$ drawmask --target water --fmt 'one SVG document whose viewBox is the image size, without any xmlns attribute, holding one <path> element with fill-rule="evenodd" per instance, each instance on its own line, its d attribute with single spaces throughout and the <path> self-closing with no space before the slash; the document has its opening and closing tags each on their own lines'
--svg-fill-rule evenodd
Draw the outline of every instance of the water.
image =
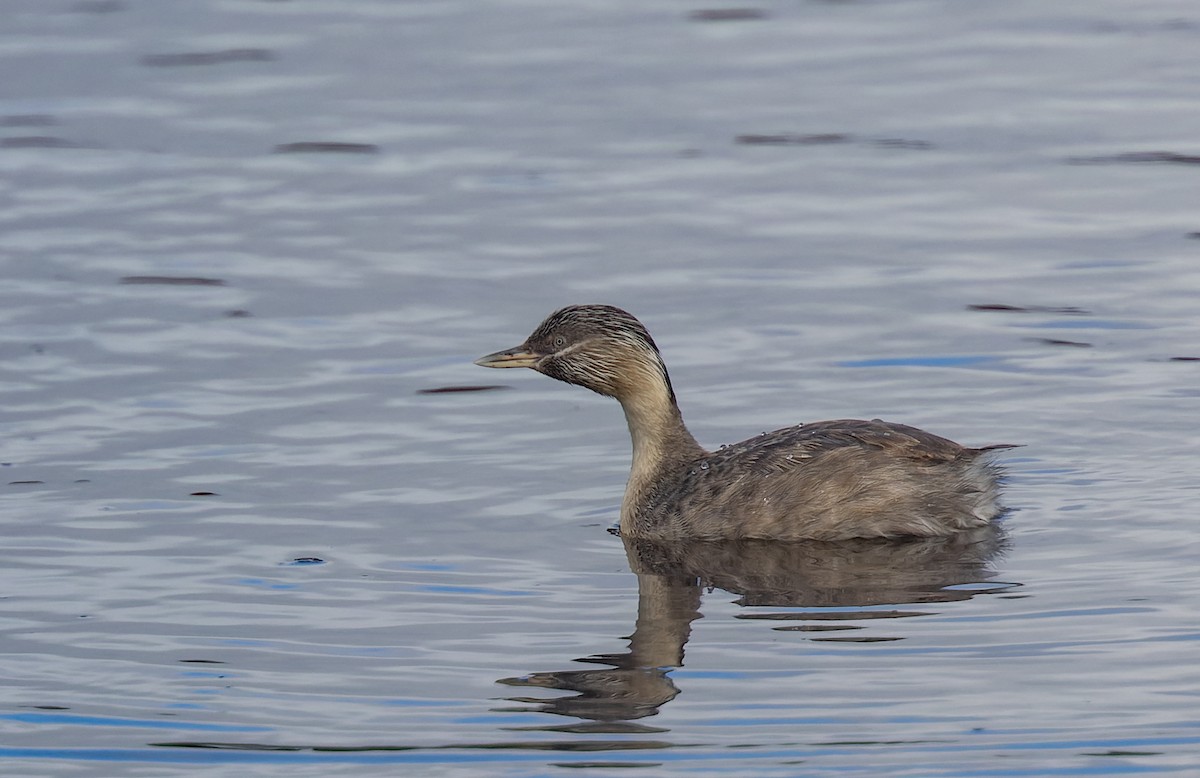
<svg viewBox="0 0 1200 778">
<path fill-rule="evenodd" d="M 1196 486 L 1200 265 L 1196 71 L 1200 21 L 1191 3 L 823 3 L 723 6 L 506 2 L 8 2 L 0 32 L 0 376 L 2 572 L 0 768 L 5 775 L 554 775 L 558 774 L 953 775 L 1195 774 L 1200 767 Z M 881 416 L 973 443 L 1014 442 L 1004 535 L 955 546 L 866 549 L 679 548 L 676 559 L 649 558 L 604 531 L 616 517 L 629 451 L 616 404 L 532 374 L 482 372 L 471 359 L 519 342 L 548 311 L 567 302 L 614 302 L 641 316 L 663 349 L 692 432 L 711 447 L 806 419 Z M 502 390 L 423 393 L 502 383 Z"/>
</svg>

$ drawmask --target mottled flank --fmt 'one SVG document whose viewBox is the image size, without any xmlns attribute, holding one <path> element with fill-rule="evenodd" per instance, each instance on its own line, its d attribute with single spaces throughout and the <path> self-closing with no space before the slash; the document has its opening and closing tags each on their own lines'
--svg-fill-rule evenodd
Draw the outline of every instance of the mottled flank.
<svg viewBox="0 0 1200 778">
<path fill-rule="evenodd" d="M 481 358 L 477 363 L 489 367 L 526 367 L 617 399 L 624 408 L 633 443 L 633 463 L 621 511 L 620 532 L 627 537 L 654 539 L 729 539 L 836 540 L 878 537 L 938 537 L 984 526 L 1004 511 L 999 502 L 999 471 L 986 455 L 1009 445 L 968 448 L 920 429 L 879 420 L 824 421 L 776 430 L 713 452 L 701 448 L 684 425 L 666 369 L 656 345 L 642 324 L 626 312 L 607 305 L 570 306 L 552 314 L 519 346 Z"/>
<path fill-rule="evenodd" d="M 678 463 L 661 471 L 653 483 L 642 488 L 638 506 L 628 517 L 622 515 L 622 530 L 638 537 L 733 537 L 836 540 L 855 537 L 939 536 L 984 525 L 1001 512 L 994 468 L 979 460 L 986 449 L 970 449 L 918 429 L 884 421 L 836 420 L 781 429 L 724 448 L 692 462 Z"/>
</svg>

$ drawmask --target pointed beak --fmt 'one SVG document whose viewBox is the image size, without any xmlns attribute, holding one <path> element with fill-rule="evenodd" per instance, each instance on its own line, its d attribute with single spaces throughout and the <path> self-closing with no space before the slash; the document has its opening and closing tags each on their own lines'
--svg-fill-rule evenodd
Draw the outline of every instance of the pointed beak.
<svg viewBox="0 0 1200 778">
<path fill-rule="evenodd" d="M 543 355 L 530 351 L 523 343 L 522 345 L 490 354 L 475 360 L 475 364 L 485 367 L 496 368 L 514 368 L 525 367 L 534 368 Z"/>
</svg>

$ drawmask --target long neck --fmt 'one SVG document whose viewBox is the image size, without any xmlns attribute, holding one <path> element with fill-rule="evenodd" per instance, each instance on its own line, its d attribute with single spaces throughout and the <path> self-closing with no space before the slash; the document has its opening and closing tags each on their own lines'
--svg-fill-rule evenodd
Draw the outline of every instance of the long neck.
<svg viewBox="0 0 1200 778">
<path fill-rule="evenodd" d="M 632 440 L 632 467 L 621 510 L 621 520 L 623 527 L 634 520 L 639 506 L 659 479 L 675 465 L 689 462 L 707 453 L 687 430 L 676 402 L 665 368 L 657 360 L 655 365 L 641 364 L 642 369 L 634 372 L 626 390 L 617 395 L 625 414 Z"/>
</svg>

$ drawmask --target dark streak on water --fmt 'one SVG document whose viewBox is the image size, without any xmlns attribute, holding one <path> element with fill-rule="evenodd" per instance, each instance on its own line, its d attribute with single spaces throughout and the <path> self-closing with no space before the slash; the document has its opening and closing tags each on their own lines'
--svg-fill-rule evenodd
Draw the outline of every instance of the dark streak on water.
<svg viewBox="0 0 1200 778">
<path fill-rule="evenodd" d="M 711 22 L 744 21 L 765 19 L 769 16 L 765 10 L 754 8 L 718 8 L 716 9 L 703 9 L 690 12 L 688 18 L 694 21 Z"/>
<path fill-rule="evenodd" d="M 505 385 L 465 385 L 463 386 L 450 386 L 421 389 L 416 392 L 419 394 L 432 394 L 461 393 L 480 392 L 512 388 Z"/>
<path fill-rule="evenodd" d="M 817 133 L 811 134 L 781 133 L 779 134 L 744 134 L 736 136 L 735 143 L 740 145 L 759 146 L 816 146 L 860 142 L 881 148 L 907 150 L 929 150 L 935 148 L 934 144 L 928 141 L 896 137 L 870 138 L 859 139 L 853 135 L 845 133 Z"/>
<path fill-rule="evenodd" d="M 163 276 L 125 276 L 120 279 L 120 284 L 131 285 L 157 285 L 180 286 L 226 286 L 227 282 L 223 279 L 198 277 Z"/>
<path fill-rule="evenodd" d="M 826 133 L 804 134 L 784 133 L 782 134 L 743 134 L 736 136 L 735 143 L 742 145 L 761 145 L 766 146 L 789 145 L 824 145 L 850 142 L 853 138 L 849 134 L 839 133 Z"/>
<path fill-rule="evenodd" d="M 171 53 L 146 55 L 141 58 L 140 63 L 149 67 L 182 67 L 201 66 L 240 62 L 269 62 L 276 58 L 274 53 L 269 50 L 254 48 L 243 48 L 208 52 Z"/>
<path fill-rule="evenodd" d="M 1146 152 L 1130 152 L 1108 155 L 1071 157 L 1067 160 L 1072 164 L 1088 165 L 1133 163 L 1138 164 L 1155 164 L 1160 163 L 1193 165 L 1200 164 L 1200 155 L 1186 154 L 1163 151 L 1150 151 Z"/>
<path fill-rule="evenodd" d="M 902 138 L 880 138 L 870 141 L 874 145 L 885 148 L 909 150 L 930 150 L 935 148 L 935 144 L 928 141 Z"/>
<path fill-rule="evenodd" d="M 224 662 L 219 660 L 201 659 L 180 659 L 178 662 L 188 664 L 212 664 L 216 665 L 227 664 Z"/>
<path fill-rule="evenodd" d="M 868 637 L 817 637 L 811 638 L 813 642 L 824 643 L 871 643 L 894 642 L 905 639 L 903 637 L 893 636 L 870 636 Z M 790 628 L 784 627 L 776 627 L 772 629 L 780 631 L 788 630 Z"/>
<path fill-rule="evenodd" d="M 1091 315 L 1091 311 L 1072 306 L 1042 306 L 1038 305 L 1022 306 L 1003 304 L 972 304 L 967 306 L 967 310 L 980 311 L 1022 313 L 1044 313 L 1074 315 Z"/>
<path fill-rule="evenodd" d="M 284 154 L 326 153 L 335 154 L 372 154 L 379 153 L 380 148 L 375 144 L 329 141 L 304 141 L 277 145 L 274 149 L 275 153 Z"/>
<path fill-rule="evenodd" d="M 1093 344 L 1085 342 L 1060 339 L 1044 338 L 1029 338 L 1028 340 L 1046 345 L 1086 348 L 1090 348 Z"/>
<path fill-rule="evenodd" d="M 0 147 L 10 149 L 63 149 L 82 148 L 79 144 L 62 138 L 51 136 L 14 136 L 10 137 L 0 138 Z"/>
</svg>

